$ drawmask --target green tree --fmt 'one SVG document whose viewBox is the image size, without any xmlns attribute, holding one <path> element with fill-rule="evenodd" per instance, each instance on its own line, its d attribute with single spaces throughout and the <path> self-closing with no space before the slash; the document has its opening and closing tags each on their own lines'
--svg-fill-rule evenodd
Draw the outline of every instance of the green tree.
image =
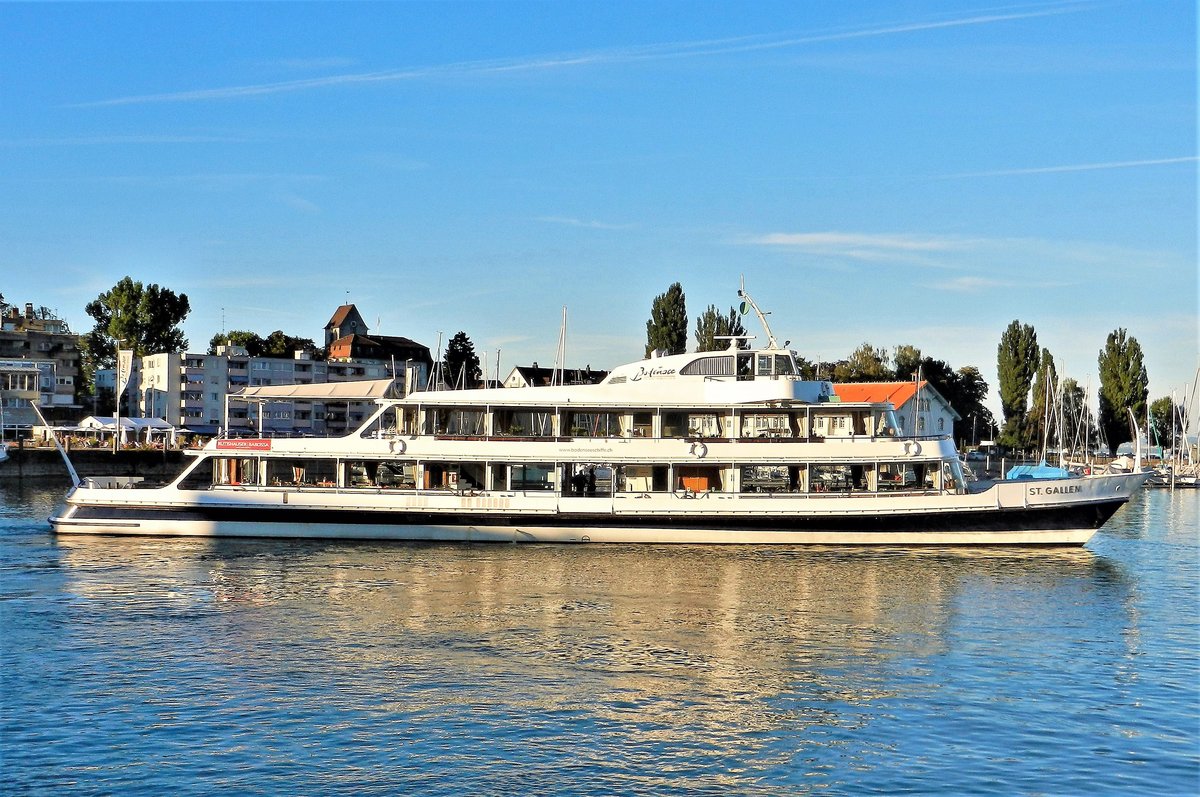
<svg viewBox="0 0 1200 797">
<path fill-rule="evenodd" d="M 720 351 L 729 348 L 731 341 L 726 339 L 718 339 L 718 336 L 744 336 L 746 332 L 742 322 L 742 318 L 735 308 L 731 307 L 728 315 L 723 315 L 715 305 L 710 304 L 706 311 L 696 319 L 696 332 L 697 352 Z M 748 348 L 748 341 L 739 339 L 736 343 L 738 348 Z"/>
<path fill-rule="evenodd" d="M 293 357 L 296 351 L 308 351 L 313 354 L 317 354 L 317 347 L 313 339 L 290 336 L 280 330 L 274 330 L 264 341 L 263 356 L 281 358 L 288 358 Z"/>
<path fill-rule="evenodd" d="M 207 354 L 216 354 L 219 346 L 226 345 L 239 346 L 245 349 L 249 356 L 255 357 L 262 356 L 265 346 L 265 342 L 262 337 L 252 331 L 238 330 L 232 330 L 225 333 L 219 333 L 211 337 Z"/>
<path fill-rule="evenodd" d="M 922 359 L 921 350 L 911 345 L 906 344 L 895 347 L 893 355 L 894 369 L 894 379 L 906 381 L 913 379 L 916 375 Z"/>
<path fill-rule="evenodd" d="M 1054 409 L 1056 405 L 1057 375 L 1053 359 L 1048 349 L 1042 348 L 1040 361 L 1035 376 L 1032 388 L 1031 405 L 1024 426 L 1025 437 L 1022 442 L 1022 449 L 1040 448 L 1044 438 L 1046 425 L 1054 423 Z"/>
<path fill-rule="evenodd" d="M 127 277 L 86 305 L 85 310 L 95 321 L 94 328 L 80 337 L 83 387 L 82 393 L 98 398 L 93 376 L 98 369 L 115 367 L 117 347 L 133 350 L 135 357 L 158 353 L 185 351 L 187 340 L 179 327 L 190 311 L 190 304 L 187 296 L 153 284 L 146 286 Z"/>
<path fill-rule="evenodd" d="M 981 436 L 986 436 L 995 423 L 990 409 L 984 404 L 990 388 L 977 367 L 965 366 L 956 371 L 952 395 L 945 396 L 961 417 L 955 424 L 954 433 L 955 439 L 968 442 L 973 445 L 978 443 Z"/>
<path fill-rule="evenodd" d="M 1059 389 L 1063 418 L 1063 429 L 1060 437 L 1063 448 L 1069 452 L 1089 452 L 1094 446 L 1096 431 L 1095 421 L 1087 404 L 1085 390 L 1073 378 L 1063 378 Z"/>
<path fill-rule="evenodd" d="M 1108 335 L 1105 346 L 1100 352 L 1098 358 L 1100 385 L 1098 400 L 1099 410 L 1098 423 L 1110 450 L 1114 456 L 1119 444 L 1133 440 L 1127 410 L 1131 410 L 1136 419 L 1145 419 L 1148 394 L 1148 376 L 1144 365 L 1142 349 L 1136 338 L 1129 336 L 1125 328 L 1119 328 Z"/>
<path fill-rule="evenodd" d="M 846 361 L 838 363 L 835 367 L 833 381 L 838 382 L 873 382 L 890 380 L 894 376 L 888 365 L 888 356 L 885 348 L 874 348 L 868 343 L 864 342 L 859 348 L 854 351 Z"/>
<path fill-rule="evenodd" d="M 663 350 L 670 354 L 678 354 L 686 352 L 688 331 L 688 320 L 685 297 L 681 284 L 676 282 L 669 287 L 666 293 L 658 295 L 652 302 L 651 316 L 647 323 L 647 336 L 646 357 L 656 350 Z"/>
<path fill-rule="evenodd" d="M 102 367 L 112 367 L 115 363 L 115 350 L 118 344 L 123 348 L 132 349 L 136 357 L 159 353 L 181 352 L 187 349 L 187 340 L 179 326 L 191 311 L 187 294 L 177 294 L 154 283 L 146 286 L 127 277 L 86 305 L 85 310 L 96 322 L 92 330 L 84 336 L 88 339 L 88 348 L 95 362 Z"/>
<path fill-rule="evenodd" d="M 1034 375 L 1038 366 L 1040 352 L 1034 327 L 1014 319 L 1002 335 L 997 354 L 998 364 L 999 390 L 1004 424 L 999 437 L 999 443 L 1015 448 L 1023 447 L 1026 439 L 1025 426 L 1029 395 Z"/>
<path fill-rule="evenodd" d="M 1161 446 L 1165 449 L 1175 449 L 1183 432 L 1179 419 L 1185 417 L 1183 407 L 1174 403 L 1170 397 L 1161 397 L 1153 402 L 1149 408 L 1152 433 L 1152 444 Z"/>
<path fill-rule="evenodd" d="M 462 331 L 458 331 L 449 342 L 443 358 L 443 380 L 453 387 L 472 388 L 479 386 L 482 375 L 480 360 L 475 351 L 472 340 Z"/>
</svg>

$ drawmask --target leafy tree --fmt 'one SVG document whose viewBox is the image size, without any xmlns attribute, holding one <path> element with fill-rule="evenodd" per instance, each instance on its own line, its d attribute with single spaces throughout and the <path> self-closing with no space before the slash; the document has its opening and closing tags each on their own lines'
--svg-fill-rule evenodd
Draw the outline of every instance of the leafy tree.
<svg viewBox="0 0 1200 797">
<path fill-rule="evenodd" d="M 1038 366 L 1040 352 L 1034 327 L 1014 319 L 1002 335 L 998 350 L 999 391 L 1004 423 L 999 439 L 1002 444 L 1016 448 L 1023 447 L 1026 439 L 1025 428 L 1026 412 L 1030 390 L 1035 372 Z"/>
<path fill-rule="evenodd" d="M 1175 449 L 1183 432 L 1179 419 L 1185 417 L 1183 407 L 1174 403 L 1170 397 L 1161 397 L 1153 402 L 1150 406 L 1150 421 L 1153 438 L 1152 443 L 1167 449 Z"/>
<path fill-rule="evenodd" d="M 1145 419 L 1148 394 L 1148 378 L 1140 345 L 1134 337 L 1127 335 L 1126 329 L 1119 328 L 1108 335 L 1104 349 L 1100 351 L 1098 359 L 1100 384 L 1098 424 L 1109 446 L 1110 454 L 1114 454 L 1121 443 L 1131 441 L 1132 434 L 1126 409 L 1132 410 L 1134 418 Z"/>
<path fill-rule="evenodd" d="M 653 301 L 651 309 L 651 316 L 647 323 L 647 338 L 646 357 L 656 350 L 664 350 L 669 354 L 685 353 L 687 347 L 688 319 L 684 292 L 680 283 L 676 282 L 669 287 L 666 293 L 658 295 Z"/>
<path fill-rule="evenodd" d="M 834 369 L 834 382 L 872 382 L 889 380 L 893 378 L 893 373 L 888 366 L 888 356 L 885 348 L 872 348 L 869 343 L 865 342 L 850 355 L 849 359 L 836 365 Z"/>
<path fill-rule="evenodd" d="M 697 318 L 695 335 L 698 352 L 719 351 L 729 348 L 731 341 L 724 339 L 716 339 L 720 336 L 742 336 L 746 334 L 741 315 L 731 306 L 728 316 L 721 314 L 715 305 L 710 304 L 706 311 Z M 739 339 L 736 343 L 738 348 L 748 348 L 748 341 Z"/>
<path fill-rule="evenodd" d="M 293 356 L 295 352 L 305 350 L 316 353 L 317 347 L 314 341 L 309 338 L 303 338 L 287 335 L 280 330 L 275 330 L 264 340 L 263 356 L 288 358 Z"/>
<path fill-rule="evenodd" d="M 1021 446 L 1027 449 L 1040 447 L 1046 424 L 1053 423 L 1053 409 L 1056 405 L 1056 392 L 1057 374 L 1053 359 L 1048 349 L 1043 348 L 1039 365 L 1033 382 L 1031 407 L 1024 426 L 1025 437 Z"/>
<path fill-rule="evenodd" d="M 133 349 L 135 357 L 158 353 L 185 351 L 187 340 L 179 327 L 190 311 L 190 304 L 186 294 L 177 294 L 154 283 L 146 286 L 126 276 L 112 288 L 85 306 L 85 310 L 96 322 L 92 330 L 85 335 L 88 349 L 95 363 L 102 367 L 112 367 L 115 363 L 115 350 L 118 344 L 123 348 Z"/>
<path fill-rule="evenodd" d="M 894 368 L 894 375 L 897 380 L 911 380 L 916 376 L 922 357 L 920 349 L 910 345 L 906 344 L 895 347 L 893 356 Z"/>
<path fill-rule="evenodd" d="M 995 424 L 990 410 L 984 404 L 990 388 L 977 367 L 965 365 L 956 372 L 952 394 L 944 394 L 961 417 L 955 424 L 954 436 L 958 440 L 968 441 L 972 444 L 977 443 L 980 435 L 986 435 L 988 430 Z"/>
<path fill-rule="evenodd" d="M 474 388 L 480 384 L 482 375 L 479 358 L 474 349 L 473 343 L 464 331 L 459 331 L 449 342 L 443 357 L 443 380 L 453 386 L 459 386 L 467 388 Z"/>
<path fill-rule="evenodd" d="M 1073 378 L 1064 378 L 1060 386 L 1060 397 L 1063 413 L 1063 428 L 1061 436 L 1062 446 L 1069 451 L 1090 451 L 1093 447 L 1096 434 L 1095 421 L 1087 404 L 1085 390 Z"/>
<path fill-rule="evenodd" d="M 127 277 L 86 305 L 85 310 L 95 321 L 94 328 L 80 337 L 83 388 L 80 392 L 98 398 L 94 384 L 94 374 L 98 369 L 115 367 L 117 347 L 132 349 L 135 357 L 156 353 L 185 351 L 188 343 L 179 326 L 191 310 L 187 294 L 177 294 L 154 283 L 146 286 Z"/>
<path fill-rule="evenodd" d="M 262 356 L 265 346 L 265 342 L 262 337 L 252 331 L 238 330 L 232 330 L 225 333 L 219 333 L 210 339 L 208 354 L 216 354 L 218 346 L 227 345 L 239 346 L 245 348 L 249 356 L 255 357 Z"/>
</svg>

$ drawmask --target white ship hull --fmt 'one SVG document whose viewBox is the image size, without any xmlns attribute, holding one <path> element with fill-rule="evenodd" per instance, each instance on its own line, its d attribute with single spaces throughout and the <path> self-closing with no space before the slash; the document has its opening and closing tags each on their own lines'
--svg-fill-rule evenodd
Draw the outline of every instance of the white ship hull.
<svg viewBox="0 0 1200 797">
<path fill-rule="evenodd" d="M 786 495 L 759 496 L 674 493 L 582 497 L 513 493 L 491 495 L 363 494 L 359 491 L 233 489 L 194 493 L 166 488 L 147 490 L 76 489 L 69 495 L 65 513 L 50 520 L 59 534 L 79 534 L 476 542 L 847 545 L 1083 545 L 1146 478 L 1142 475 L 1118 475 L 1071 480 L 998 482 L 982 492 L 961 494 L 900 494 L 892 496 Z"/>
</svg>

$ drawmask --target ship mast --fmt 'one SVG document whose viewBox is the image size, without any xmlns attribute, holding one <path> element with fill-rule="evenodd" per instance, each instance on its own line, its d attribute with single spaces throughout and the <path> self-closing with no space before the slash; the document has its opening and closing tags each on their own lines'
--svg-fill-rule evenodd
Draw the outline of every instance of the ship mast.
<svg viewBox="0 0 1200 797">
<path fill-rule="evenodd" d="M 740 283 L 740 287 L 738 291 L 738 295 L 742 300 L 739 311 L 744 317 L 752 309 L 766 333 L 768 340 L 768 348 L 772 349 L 776 349 L 780 348 L 778 343 L 769 326 L 764 313 L 744 289 L 744 277 L 742 277 Z"/>
</svg>

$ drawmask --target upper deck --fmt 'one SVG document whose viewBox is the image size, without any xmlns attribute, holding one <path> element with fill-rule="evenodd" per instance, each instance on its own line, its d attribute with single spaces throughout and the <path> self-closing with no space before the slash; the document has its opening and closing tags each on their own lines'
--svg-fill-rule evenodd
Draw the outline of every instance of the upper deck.
<svg viewBox="0 0 1200 797">
<path fill-rule="evenodd" d="M 782 402 L 815 404 L 836 400 L 829 381 L 806 381 L 799 376 L 795 352 L 784 349 L 769 349 L 702 352 L 657 356 L 617 367 L 600 384 L 423 391 L 409 395 L 403 402 L 427 405 L 485 404 L 492 406 L 536 406 L 578 404 L 597 407 L 645 408 L 684 406 L 701 406 Z"/>
</svg>

